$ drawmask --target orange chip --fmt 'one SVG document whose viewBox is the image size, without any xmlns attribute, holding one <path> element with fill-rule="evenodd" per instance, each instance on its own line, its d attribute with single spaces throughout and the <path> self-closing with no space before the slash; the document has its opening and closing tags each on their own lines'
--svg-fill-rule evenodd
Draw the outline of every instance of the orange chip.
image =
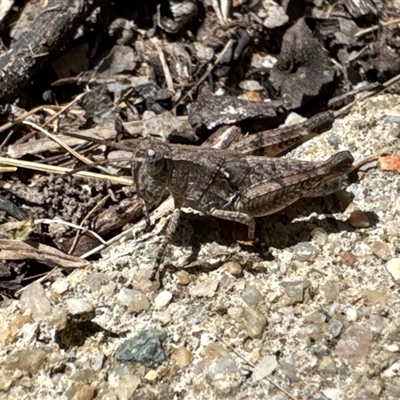
<svg viewBox="0 0 400 400">
<path fill-rule="evenodd" d="M 400 155 L 393 155 L 391 156 L 383 156 L 379 157 L 380 166 L 381 170 L 388 171 L 396 171 L 400 174 Z"/>
</svg>

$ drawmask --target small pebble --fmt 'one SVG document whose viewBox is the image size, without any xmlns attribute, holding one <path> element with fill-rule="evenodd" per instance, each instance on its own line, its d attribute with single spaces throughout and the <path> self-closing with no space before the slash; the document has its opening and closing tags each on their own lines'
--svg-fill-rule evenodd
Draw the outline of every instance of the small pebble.
<svg viewBox="0 0 400 400">
<path fill-rule="evenodd" d="M 340 293 L 340 288 L 339 284 L 335 282 L 327 281 L 322 287 L 321 289 L 326 300 L 331 301 L 335 301 L 338 297 Z"/>
<path fill-rule="evenodd" d="M 149 380 L 147 381 L 152 381 L 156 380 L 159 374 L 158 373 L 156 370 L 149 370 L 145 376 L 144 375 L 144 379 Z"/>
<path fill-rule="evenodd" d="M 155 313 L 154 316 L 155 320 L 160 321 L 162 325 L 166 325 L 167 324 L 172 320 L 172 316 L 170 313 L 166 312 L 157 312 L 159 313 Z"/>
<path fill-rule="evenodd" d="M 298 260 L 303 261 L 307 261 L 313 258 L 317 254 L 317 250 L 316 249 L 311 243 L 307 242 L 301 242 L 294 246 L 294 255 Z"/>
<path fill-rule="evenodd" d="M 302 280 L 304 281 L 284 282 L 280 283 L 284 288 L 287 296 L 288 296 L 290 300 L 290 304 L 298 303 L 302 303 L 304 300 L 304 290 L 308 287 L 310 286 L 310 281 L 306 280 Z"/>
<path fill-rule="evenodd" d="M 382 383 L 378 380 L 380 379 L 370 379 L 370 380 L 366 382 L 365 387 L 366 389 L 375 395 L 378 396 L 381 394 L 382 388 Z"/>
<path fill-rule="evenodd" d="M 83 385 L 77 389 L 71 399 L 72 400 L 92 400 L 95 394 L 95 388 L 89 385 Z"/>
<path fill-rule="evenodd" d="M 202 282 L 195 285 L 192 285 L 189 289 L 189 293 L 191 296 L 200 297 L 206 297 L 210 298 L 214 296 L 219 284 L 219 281 L 218 281 L 213 278 L 209 278 Z"/>
<path fill-rule="evenodd" d="M 32 316 L 35 321 L 41 321 L 47 316 L 51 314 L 51 306 L 50 302 L 47 297 L 43 287 L 38 281 L 34 281 L 34 282 L 27 286 L 23 292 L 20 299 L 20 305 L 23 310 L 29 310 Z"/>
<path fill-rule="evenodd" d="M 264 89 L 258 81 L 254 80 L 244 80 L 239 83 L 239 87 L 243 90 L 248 91 L 260 91 Z"/>
<path fill-rule="evenodd" d="M 183 346 L 173 351 L 171 355 L 171 359 L 175 364 L 181 368 L 183 368 L 187 366 L 191 363 L 192 359 L 191 353 Z"/>
<path fill-rule="evenodd" d="M 376 333 L 380 333 L 383 331 L 387 324 L 386 319 L 379 315 L 372 315 L 366 322 L 367 327 L 373 332 Z"/>
<path fill-rule="evenodd" d="M 250 288 L 241 294 L 241 296 L 244 302 L 251 306 L 255 306 L 259 304 L 263 299 L 263 297 L 261 293 L 254 287 L 250 287 Z"/>
<path fill-rule="evenodd" d="M 350 224 L 354 227 L 359 228 L 366 228 L 370 226 L 370 222 L 367 215 L 361 211 L 359 210 L 354 210 L 351 214 L 349 220 Z"/>
<path fill-rule="evenodd" d="M 393 344 L 386 346 L 386 350 L 387 350 L 394 353 L 399 352 L 400 348 L 398 344 Z"/>
<path fill-rule="evenodd" d="M 332 400 L 342 400 L 343 398 L 343 394 L 340 389 L 334 388 L 327 388 L 323 390 L 323 393 L 327 399 Z"/>
<path fill-rule="evenodd" d="M 187 271 L 181 270 L 176 273 L 176 277 L 177 276 L 179 281 L 178 283 L 183 286 L 184 286 L 188 285 L 191 281 L 190 275 Z"/>
<path fill-rule="evenodd" d="M 326 346 L 318 345 L 320 344 L 316 344 L 312 346 L 311 346 L 310 350 L 311 354 L 319 359 L 321 359 L 328 354 L 329 354 L 329 350 Z"/>
<path fill-rule="evenodd" d="M 150 305 L 149 301 L 145 295 L 141 291 L 137 290 L 122 288 L 118 293 L 116 297 L 118 303 L 122 305 L 127 307 L 129 311 L 136 312 L 140 312 L 140 311 L 149 309 Z"/>
<path fill-rule="evenodd" d="M 345 252 L 341 254 L 340 258 L 342 263 L 345 265 L 349 266 L 353 266 L 358 260 L 356 256 L 350 251 L 345 251 Z"/>
<path fill-rule="evenodd" d="M 311 233 L 311 235 L 313 243 L 318 244 L 316 245 L 322 246 L 326 244 L 328 236 L 325 230 L 321 228 L 315 228 Z"/>
<path fill-rule="evenodd" d="M 349 321 L 353 322 L 357 320 L 358 316 L 357 310 L 351 307 L 346 310 L 346 314 L 348 321 Z"/>
<path fill-rule="evenodd" d="M 66 292 L 68 292 L 67 291 L 69 287 L 69 283 L 67 279 L 63 278 L 59 278 L 55 280 L 51 286 L 52 290 L 56 293 L 60 295 Z"/>
<path fill-rule="evenodd" d="M 358 325 L 354 325 L 344 332 L 336 346 L 336 351 L 338 356 L 348 360 L 349 364 L 355 364 L 362 358 L 367 356 L 369 352 L 373 337 L 371 331 L 365 327 Z"/>
<path fill-rule="evenodd" d="M 391 295 L 390 293 L 386 291 L 382 291 L 366 289 L 362 291 L 362 297 L 366 299 L 372 303 L 374 305 L 379 304 L 384 305 L 388 304 L 387 303 L 389 299 L 390 301 Z"/>
<path fill-rule="evenodd" d="M 88 300 L 79 298 L 70 298 L 72 299 L 67 299 L 65 303 L 66 303 L 67 309 L 70 315 L 75 316 L 81 316 L 79 317 L 87 316 L 87 319 L 90 319 L 94 317 L 94 313 L 95 311 L 93 306 Z"/>
<path fill-rule="evenodd" d="M 326 375 L 336 375 L 337 373 L 337 369 L 335 364 L 332 358 L 328 356 L 324 356 L 321 360 L 321 361 L 318 367 L 318 371 Z"/>
<path fill-rule="evenodd" d="M 255 381 L 259 381 L 263 379 L 274 371 L 278 365 L 277 359 L 275 355 L 266 355 L 268 356 L 264 356 L 261 360 L 259 360 L 255 367 L 253 372 L 252 379 Z"/>
<path fill-rule="evenodd" d="M 341 333 L 343 327 L 343 323 L 340 321 L 335 319 L 331 321 L 329 325 L 330 330 L 333 337 L 338 337 Z"/>
<path fill-rule="evenodd" d="M 227 311 L 228 315 L 233 318 L 236 319 L 240 318 L 243 313 L 243 308 L 239 307 L 229 307 Z"/>
<path fill-rule="evenodd" d="M 117 349 L 115 355 L 116 359 L 122 361 L 138 362 L 148 368 L 151 368 L 165 361 L 166 359 L 162 343 L 167 336 L 166 332 L 156 329 L 147 329 L 149 330 L 144 330 L 132 338 L 124 341 Z"/>
<path fill-rule="evenodd" d="M 246 330 L 249 336 L 253 338 L 257 338 L 261 336 L 266 326 L 267 322 L 266 317 L 257 310 L 249 307 L 245 309 L 241 317 L 242 317 L 245 323 Z"/>
<path fill-rule="evenodd" d="M 389 272 L 393 279 L 396 283 L 400 283 L 400 258 L 393 258 L 393 259 L 389 261 L 386 265 L 386 268 L 388 272 Z"/>
<path fill-rule="evenodd" d="M 380 241 L 376 241 L 371 244 L 371 246 L 372 252 L 377 256 L 386 261 L 390 260 L 392 256 L 392 253 L 390 248 L 388 244 Z"/>
<path fill-rule="evenodd" d="M 49 350 L 46 350 L 37 348 L 35 349 L 24 349 L 18 350 L 6 356 L 4 360 L 2 360 L 2 366 L 7 369 L 26 371 L 33 375 L 39 372 L 40 369 L 46 360 Z"/>
<path fill-rule="evenodd" d="M 171 292 L 166 290 L 164 290 L 159 293 L 154 300 L 155 308 L 159 310 L 165 307 L 169 304 L 172 299 L 173 296 Z"/>
<path fill-rule="evenodd" d="M 243 275 L 243 270 L 241 266 L 238 262 L 232 261 L 230 261 L 226 263 L 225 262 L 224 266 L 227 272 L 234 276 L 235 277 L 239 278 L 240 277 Z"/>
</svg>

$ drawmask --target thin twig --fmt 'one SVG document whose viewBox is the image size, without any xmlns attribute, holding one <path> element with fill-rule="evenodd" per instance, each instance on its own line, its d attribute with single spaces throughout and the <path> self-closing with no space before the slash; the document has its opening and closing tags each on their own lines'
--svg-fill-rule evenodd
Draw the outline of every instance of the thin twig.
<svg viewBox="0 0 400 400">
<path fill-rule="evenodd" d="M 385 27 L 393 24 L 397 24 L 400 23 L 400 18 L 395 18 L 397 19 L 392 19 L 385 22 L 382 22 L 378 24 L 371 27 L 359 30 L 354 36 L 356 38 L 357 38 L 366 34 L 374 31 L 379 29 L 380 27 L 385 26 Z"/>
<path fill-rule="evenodd" d="M 44 129 L 36 124 L 29 121 L 23 121 L 23 124 L 26 125 L 30 126 L 45 134 L 48 137 L 57 143 L 71 154 L 74 156 L 79 160 L 89 165 L 93 164 L 93 162 L 80 154 L 74 150 L 69 146 L 54 135 Z"/>
<path fill-rule="evenodd" d="M 64 113 L 64 112 L 75 104 L 80 100 L 91 91 L 87 91 L 85 92 L 80 94 L 75 97 L 71 102 L 64 106 L 57 112 L 46 121 L 42 126 L 43 128 L 49 124 L 59 116 Z"/>
<path fill-rule="evenodd" d="M 107 195 L 100 200 L 87 214 L 81 222 L 79 226 L 83 228 L 83 225 L 97 209 L 107 201 L 110 196 L 111 195 Z M 77 231 L 70 249 L 69 248 L 68 254 L 72 254 L 73 250 L 74 250 L 78 240 L 79 236 L 79 231 Z M 101 243 L 106 243 L 106 241 L 102 240 L 101 239 Z"/>
<path fill-rule="evenodd" d="M 152 38 L 151 40 L 152 42 L 155 46 L 157 50 L 158 54 L 163 70 L 166 81 L 167 87 L 170 91 L 175 92 L 175 91 L 171 74 L 168 65 L 166 61 L 164 52 L 157 38 Z"/>
<path fill-rule="evenodd" d="M 54 173 L 63 175 L 69 173 L 73 176 L 85 178 L 90 179 L 97 179 L 110 181 L 114 183 L 129 186 L 134 185 L 131 178 L 96 173 L 85 171 L 73 172 L 74 170 L 69 168 L 65 168 L 57 166 L 48 165 L 39 163 L 20 160 L 12 159 L 13 158 L 0 157 L 0 164 L 3 164 L 7 166 L 12 166 L 50 173 Z"/>
<path fill-rule="evenodd" d="M 59 224 L 68 226 L 76 229 L 81 230 L 90 234 L 102 243 L 106 243 L 106 241 L 99 235 L 95 232 L 93 231 L 78 225 L 63 220 L 55 219 L 38 219 L 33 222 L 36 224 Z"/>
</svg>

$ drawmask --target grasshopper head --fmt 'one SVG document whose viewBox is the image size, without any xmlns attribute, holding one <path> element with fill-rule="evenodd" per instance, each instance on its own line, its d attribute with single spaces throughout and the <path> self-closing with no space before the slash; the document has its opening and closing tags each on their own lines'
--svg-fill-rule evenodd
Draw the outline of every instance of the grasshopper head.
<svg viewBox="0 0 400 400">
<path fill-rule="evenodd" d="M 166 158 L 168 154 L 169 146 L 163 143 L 153 140 L 148 139 L 144 139 L 140 144 L 137 149 L 135 156 L 135 168 L 143 168 L 143 172 L 150 176 L 155 176 L 163 171 L 166 163 Z"/>
<path fill-rule="evenodd" d="M 168 182 L 168 165 L 167 161 L 170 151 L 168 144 L 149 139 L 144 139 L 138 146 L 135 154 L 132 172 L 137 192 L 148 208 L 157 203 L 165 192 Z"/>
</svg>

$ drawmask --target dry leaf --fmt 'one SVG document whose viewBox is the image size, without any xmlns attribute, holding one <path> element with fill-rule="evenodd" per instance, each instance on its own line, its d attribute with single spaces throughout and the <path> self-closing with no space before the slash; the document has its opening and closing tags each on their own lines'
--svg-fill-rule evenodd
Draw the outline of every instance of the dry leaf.
<svg viewBox="0 0 400 400">
<path fill-rule="evenodd" d="M 65 254 L 55 248 L 39 243 L 29 243 L 21 241 L 17 241 L 4 239 L 0 239 L 0 260 L 21 260 L 32 259 L 49 266 L 52 267 L 56 266 L 62 268 L 83 268 L 91 264 L 83 259 L 73 256 Z"/>
</svg>

